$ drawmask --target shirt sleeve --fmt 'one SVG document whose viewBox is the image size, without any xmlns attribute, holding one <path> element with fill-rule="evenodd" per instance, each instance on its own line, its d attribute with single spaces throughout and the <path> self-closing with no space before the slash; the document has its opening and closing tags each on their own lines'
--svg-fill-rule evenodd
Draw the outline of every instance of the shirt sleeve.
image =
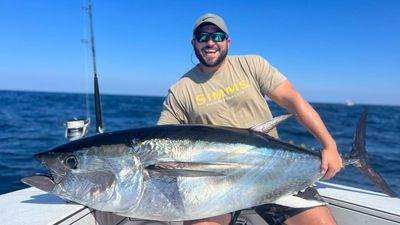
<svg viewBox="0 0 400 225">
<path fill-rule="evenodd" d="M 274 67 L 266 60 L 260 56 L 258 58 L 257 56 L 256 69 L 256 77 L 257 81 L 259 84 L 261 92 L 265 95 L 267 95 L 270 93 L 284 81 L 288 79 Z"/>
<path fill-rule="evenodd" d="M 170 90 L 164 101 L 163 105 L 163 109 L 161 113 L 160 117 L 157 123 L 157 125 L 171 124 L 184 124 L 188 123 L 188 122 L 184 108 L 173 93 Z"/>
</svg>

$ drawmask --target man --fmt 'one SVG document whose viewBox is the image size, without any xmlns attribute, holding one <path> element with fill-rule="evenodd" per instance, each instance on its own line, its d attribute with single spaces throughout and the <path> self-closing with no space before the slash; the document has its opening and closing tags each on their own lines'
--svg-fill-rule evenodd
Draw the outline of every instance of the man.
<svg viewBox="0 0 400 225">
<path fill-rule="evenodd" d="M 189 71 L 175 84 L 171 87 L 165 100 L 163 109 L 158 124 L 209 124 L 245 128 L 249 128 L 273 117 L 264 96 L 266 96 L 296 116 L 297 121 L 310 131 L 319 141 L 323 145 L 321 171 L 325 180 L 334 176 L 341 168 L 342 162 L 335 143 L 318 114 L 311 106 L 292 86 L 286 78 L 263 58 L 255 55 L 237 56 L 227 56 L 231 40 L 228 35 L 228 30 L 222 18 L 216 15 L 208 13 L 202 16 L 197 20 L 193 29 L 193 35 L 192 44 L 196 55 L 200 63 Z M 255 207 L 256 212 L 260 215 L 270 224 L 336 224 L 327 207 L 320 207 L 296 209 L 273 204 Z M 226 225 L 230 223 L 232 216 L 228 214 L 205 219 L 185 222 L 185 224 L 217 224 Z M 269 135 L 277 137 L 277 133 L 274 129 Z M 306 191 L 315 196 L 316 189 Z"/>
</svg>

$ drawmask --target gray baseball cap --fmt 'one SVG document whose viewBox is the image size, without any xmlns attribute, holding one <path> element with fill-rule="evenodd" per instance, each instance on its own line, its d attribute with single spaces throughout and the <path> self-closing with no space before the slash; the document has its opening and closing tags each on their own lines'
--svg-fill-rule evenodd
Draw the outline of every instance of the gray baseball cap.
<svg viewBox="0 0 400 225">
<path fill-rule="evenodd" d="M 211 13 L 207 13 L 203 15 L 198 19 L 196 21 L 193 30 L 193 35 L 199 27 L 203 24 L 206 23 L 210 23 L 215 25 L 220 29 L 227 34 L 229 34 L 228 31 L 228 30 L 223 19 L 217 15 Z"/>
</svg>

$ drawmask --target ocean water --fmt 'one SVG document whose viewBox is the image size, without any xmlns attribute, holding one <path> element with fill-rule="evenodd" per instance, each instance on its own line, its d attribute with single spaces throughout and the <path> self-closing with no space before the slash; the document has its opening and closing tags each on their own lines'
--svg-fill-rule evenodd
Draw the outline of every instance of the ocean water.
<svg viewBox="0 0 400 225">
<path fill-rule="evenodd" d="M 45 171 L 32 157 L 35 153 L 44 151 L 55 146 L 66 142 L 64 135 L 64 122 L 74 117 L 86 118 L 87 110 L 85 94 L 46 93 L 38 92 L 0 91 L 0 194 L 28 187 L 19 181 L 22 177 Z M 396 192 L 400 194 L 400 106 L 355 105 L 351 107 L 340 104 L 333 104 L 311 103 L 321 116 L 336 141 L 342 155 L 348 154 L 351 148 L 356 124 L 361 113 L 366 107 L 369 111 L 367 125 L 366 143 L 370 162 Z M 155 125 L 162 108 L 163 97 L 102 95 L 103 120 L 106 131 L 111 131 Z M 278 130 L 283 141 L 291 141 L 298 145 L 304 144 L 308 147 L 320 148 L 318 142 L 303 128 L 294 119 L 279 125 Z M 329 181 L 332 182 L 375 191 L 379 190 L 356 169 L 349 165 Z M 270 103 L 271 109 L 274 115 L 286 114 L 286 112 L 274 104 Z M 89 134 L 94 134 L 95 112 L 91 110 L 90 115 L 92 122 Z M 90 96 L 90 110 L 93 109 L 93 101 Z"/>
</svg>

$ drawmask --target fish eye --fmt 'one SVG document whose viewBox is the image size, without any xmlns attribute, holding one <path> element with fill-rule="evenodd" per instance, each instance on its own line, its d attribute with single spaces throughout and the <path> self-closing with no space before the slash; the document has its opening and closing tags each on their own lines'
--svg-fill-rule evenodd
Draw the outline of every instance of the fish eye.
<svg viewBox="0 0 400 225">
<path fill-rule="evenodd" d="M 76 169 L 78 165 L 78 160 L 75 155 L 71 155 L 67 156 L 65 160 L 65 164 L 70 168 L 72 169 Z"/>
</svg>

